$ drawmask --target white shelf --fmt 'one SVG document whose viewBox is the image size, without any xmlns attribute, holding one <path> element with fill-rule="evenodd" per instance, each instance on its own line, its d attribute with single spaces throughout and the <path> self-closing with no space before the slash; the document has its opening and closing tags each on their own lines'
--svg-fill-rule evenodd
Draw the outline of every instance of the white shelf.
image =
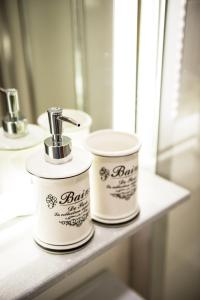
<svg viewBox="0 0 200 300">
<path fill-rule="evenodd" d="M 100 274 L 93 279 L 90 280 L 80 287 L 68 294 L 59 299 L 60 300 L 103 300 L 101 299 L 108 300 L 146 300 L 140 296 L 126 285 L 119 279 L 111 273 L 107 271 Z"/>
<path fill-rule="evenodd" d="M 83 248 L 73 253 L 62 255 L 56 255 L 45 252 L 38 247 L 34 242 L 32 238 L 32 228 L 33 218 L 29 217 L 18 219 L 0 230 L 0 299 L 30 299 L 44 291 L 66 276 L 77 270 L 82 266 L 93 260 L 93 259 L 124 239 L 131 236 L 147 224 L 158 218 L 183 201 L 189 196 L 189 191 L 159 177 L 142 171 L 139 181 L 139 191 L 138 196 L 141 213 L 135 220 L 125 225 L 117 227 L 110 227 L 95 225 L 95 234 L 93 239 Z"/>
</svg>

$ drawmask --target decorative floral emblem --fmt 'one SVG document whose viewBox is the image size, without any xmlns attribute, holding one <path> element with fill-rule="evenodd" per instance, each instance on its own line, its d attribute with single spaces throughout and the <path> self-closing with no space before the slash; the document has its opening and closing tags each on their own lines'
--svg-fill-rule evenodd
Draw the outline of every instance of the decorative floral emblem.
<svg viewBox="0 0 200 300">
<path fill-rule="evenodd" d="M 48 208 L 52 209 L 56 204 L 57 202 L 57 198 L 51 194 L 49 194 L 46 199 L 46 201 Z"/>
<path fill-rule="evenodd" d="M 100 176 L 101 176 L 101 180 L 104 181 L 109 177 L 110 173 L 110 171 L 104 167 L 102 167 L 99 172 Z"/>
</svg>

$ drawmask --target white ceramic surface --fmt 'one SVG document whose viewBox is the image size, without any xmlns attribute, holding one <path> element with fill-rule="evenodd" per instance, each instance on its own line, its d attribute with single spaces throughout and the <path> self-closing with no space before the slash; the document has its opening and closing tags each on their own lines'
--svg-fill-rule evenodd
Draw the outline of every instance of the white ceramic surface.
<svg viewBox="0 0 200 300">
<path fill-rule="evenodd" d="M 73 147 L 70 155 L 71 155 L 72 159 L 67 162 L 63 164 L 53 164 L 45 160 L 45 155 L 43 149 L 35 152 L 33 153 L 26 163 L 26 168 L 28 172 L 38 177 L 50 179 L 59 179 L 72 177 L 82 173 L 89 169 L 92 163 L 92 158 L 91 154 L 87 151 L 84 150 L 77 147 Z"/>
<path fill-rule="evenodd" d="M 137 136 L 121 132 L 116 132 L 112 130 L 101 130 L 95 132 L 88 136 L 85 143 L 87 149 L 93 153 L 94 159 L 90 174 L 91 194 L 91 208 L 92 218 L 103 223 L 114 224 L 125 222 L 135 217 L 139 212 L 139 206 L 137 200 L 137 188 L 138 166 L 138 152 L 140 147 L 140 143 Z"/>
<path fill-rule="evenodd" d="M 35 189 L 34 195 L 38 202 L 36 215 L 35 218 L 35 229 L 34 238 L 38 244 L 47 250 L 54 251 L 63 251 L 76 248 L 84 244 L 92 237 L 94 230 L 90 215 L 90 199 L 89 176 L 89 169 L 92 163 L 91 156 L 88 152 L 78 148 L 74 148 L 72 152 L 72 158 L 70 161 L 63 164 L 56 165 L 45 161 L 43 152 L 35 152 L 27 161 L 26 167 L 28 172 L 32 174 L 32 179 Z"/>
<path fill-rule="evenodd" d="M 134 134 L 134 135 L 129 134 L 125 132 L 115 131 L 111 129 L 102 129 L 104 130 L 99 130 L 90 134 L 85 143 L 86 148 L 92 153 L 95 154 L 102 156 L 106 156 L 110 157 L 117 156 L 124 156 L 132 154 L 139 151 L 141 145 L 138 136 Z"/>
<path fill-rule="evenodd" d="M 20 150 L 30 148 L 35 146 L 39 144 L 44 140 L 45 134 L 44 130 L 42 129 L 38 126 L 33 124 L 29 124 L 28 127 L 28 133 L 26 136 L 18 138 L 10 138 L 6 137 L 3 131 L 3 129 L 1 126 L 0 131 L 0 150 Z"/>
</svg>

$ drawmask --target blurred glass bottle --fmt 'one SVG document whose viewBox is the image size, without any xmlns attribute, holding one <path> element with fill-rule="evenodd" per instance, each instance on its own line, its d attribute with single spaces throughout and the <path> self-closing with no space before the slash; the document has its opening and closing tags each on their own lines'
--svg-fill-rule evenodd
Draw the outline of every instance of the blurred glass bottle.
<svg viewBox="0 0 200 300">
<path fill-rule="evenodd" d="M 26 118 L 21 115 L 17 90 L 13 88 L 6 89 L 0 88 L 1 93 L 3 94 L 6 100 L 7 113 L 2 120 L 2 126 L 0 129 L 0 159 L 1 163 L 0 174 L 0 202 L 1 206 L 0 219 L 0 223 L 16 216 L 29 214 L 33 212 L 34 208 L 33 200 L 25 198 L 25 190 L 29 189 L 31 185 L 28 177 L 25 171 L 25 162 L 27 157 L 31 151 L 40 145 L 44 137 L 44 131 L 38 126 L 33 124 L 29 124 Z"/>
</svg>

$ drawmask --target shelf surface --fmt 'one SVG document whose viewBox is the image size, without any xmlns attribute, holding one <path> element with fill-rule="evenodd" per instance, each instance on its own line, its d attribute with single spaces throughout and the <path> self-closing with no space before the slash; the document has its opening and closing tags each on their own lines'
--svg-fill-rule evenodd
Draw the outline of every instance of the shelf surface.
<svg viewBox="0 0 200 300">
<path fill-rule="evenodd" d="M 75 289 L 75 290 L 59 299 L 60 300 L 100 300 L 104 299 L 115 300 L 146 300 L 143 298 L 134 291 L 131 289 L 126 285 L 118 278 L 111 273 L 107 271 L 104 271 L 95 277 L 84 284 L 80 287 Z"/>
<path fill-rule="evenodd" d="M 0 235 L 0 299 L 31 299 L 55 284 L 66 276 L 77 270 L 82 266 L 93 260 L 93 259 L 124 239 L 129 237 L 135 233 L 148 223 L 152 222 L 189 197 L 189 191 L 166 180 L 158 176 L 145 172 L 141 172 L 139 179 L 138 201 L 140 206 L 140 213 L 138 217 L 125 225 L 116 227 L 110 226 L 108 227 L 95 224 L 95 234 L 93 239 L 86 246 L 79 250 L 70 254 L 58 255 L 48 253 L 39 248 L 32 239 L 32 231 L 33 217 L 28 217 L 18 218 L 7 224 L 1 226 Z"/>
</svg>

